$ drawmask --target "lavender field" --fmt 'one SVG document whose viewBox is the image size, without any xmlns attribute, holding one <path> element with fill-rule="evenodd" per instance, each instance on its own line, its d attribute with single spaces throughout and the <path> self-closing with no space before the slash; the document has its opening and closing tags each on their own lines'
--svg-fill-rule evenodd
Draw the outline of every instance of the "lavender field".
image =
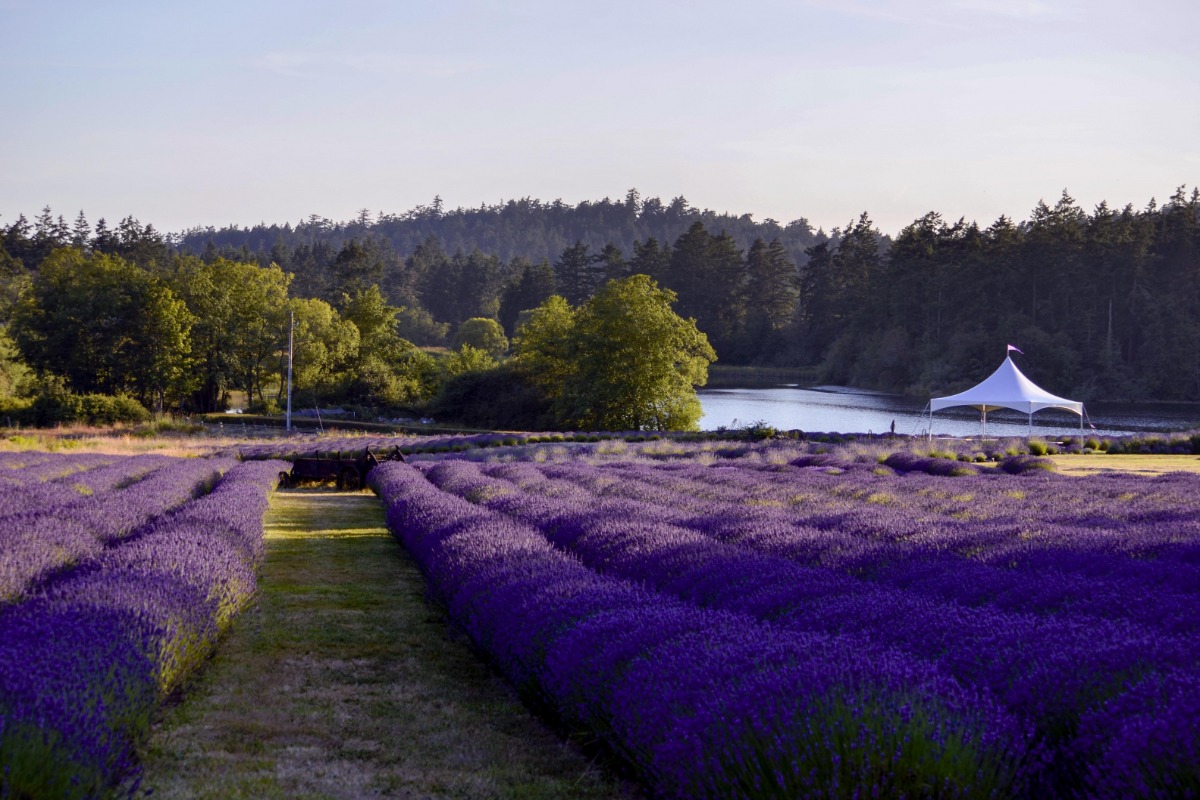
<svg viewBox="0 0 1200 800">
<path fill-rule="evenodd" d="M 1060 476 L 1025 443 L 943 453 L 894 442 L 699 441 L 582 434 L 326 440 L 321 451 L 404 447 L 410 463 L 385 463 L 370 475 L 394 535 L 422 567 L 432 595 L 530 706 L 575 738 L 592 743 L 657 798 L 930 797 L 1200 797 L 1200 474 Z M 88 797 L 139 793 L 137 752 L 157 707 L 195 670 L 254 592 L 267 498 L 296 443 L 245 445 L 214 458 L 0 452 L 0 797 Z"/>
<path fill-rule="evenodd" d="M 267 497 L 283 464 L 267 461 L 240 464 L 232 459 L 186 459 L 152 456 L 68 455 L 24 452 L 0 454 L 0 796 L 20 798 L 83 798 L 109 795 L 122 782 L 127 793 L 137 791 L 136 743 L 146 734 L 153 709 L 210 653 L 220 633 L 254 593 L 256 565 L 262 556 L 262 523 Z"/>
<path fill-rule="evenodd" d="M 981 464 L 908 452 L 870 454 L 769 444 L 727 448 L 660 442 L 483 453 L 380 466 L 371 479 L 387 507 L 389 526 L 421 564 L 435 595 L 526 700 L 570 728 L 597 738 L 659 797 L 1196 797 L 1200 789 L 1200 475 L 1068 477 L 1051 473 L 1049 462 L 1023 454 Z"/>
</svg>

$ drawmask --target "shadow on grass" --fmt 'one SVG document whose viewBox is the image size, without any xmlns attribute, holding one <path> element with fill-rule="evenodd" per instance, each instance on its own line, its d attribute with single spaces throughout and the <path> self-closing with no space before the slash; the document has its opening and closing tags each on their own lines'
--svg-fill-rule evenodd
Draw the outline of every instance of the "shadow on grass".
<svg viewBox="0 0 1200 800">
<path fill-rule="evenodd" d="M 257 605 L 238 620 L 213 661 L 182 702 L 166 710 L 145 750 L 146 784 L 157 797 L 307 797 L 586 798 L 637 796 L 541 725 L 463 641 L 452 636 L 444 612 L 426 602 L 424 577 L 384 527 L 382 507 L 372 493 L 319 490 L 281 490 L 272 499 Z"/>
</svg>

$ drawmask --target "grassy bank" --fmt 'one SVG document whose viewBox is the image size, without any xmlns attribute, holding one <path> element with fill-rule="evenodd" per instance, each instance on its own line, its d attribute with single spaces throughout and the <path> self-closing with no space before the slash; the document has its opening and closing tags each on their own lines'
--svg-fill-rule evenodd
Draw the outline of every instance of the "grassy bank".
<svg viewBox="0 0 1200 800">
<path fill-rule="evenodd" d="M 453 638 L 441 611 L 424 602 L 424 578 L 386 531 L 379 502 L 369 493 L 279 492 L 268 516 L 267 558 L 261 573 L 258 606 L 244 614 L 186 698 L 166 711 L 145 751 L 145 784 L 156 798 L 355 798 L 379 796 L 435 798 L 590 798 L 631 797 L 617 782 L 534 720 L 463 640 Z"/>
<path fill-rule="evenodd" d="M 1200 472 L 1200 455 L 1090 454 L 1088 455 L 1059 455 L 1050 457 L 1056 463 L 1058 472 L 1066 474 L 1092 474 L 1102 472 L 1116 472 L 1133 474 L 1154 475 L 1175 471 Z"/>
</svg>

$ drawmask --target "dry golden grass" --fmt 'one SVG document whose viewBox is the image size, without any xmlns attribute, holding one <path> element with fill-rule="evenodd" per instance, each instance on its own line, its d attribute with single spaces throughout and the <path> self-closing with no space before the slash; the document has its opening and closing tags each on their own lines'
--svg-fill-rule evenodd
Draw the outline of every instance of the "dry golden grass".
<svg viewBox="0 0 1200 800">
<path fill-rule="evenodd" d="M 637 796 L 539 723 L 450 627 L 443 611 L 426 603 L 424 577 L 383 526 L 380 502 L 370 494 L 289 491 L 276 493 L 268 519 L 268 555 L 261 571 L 259 602 L 240 619 L 182 702 L 166 710 L 144 751 L 145 781 L 155 798 L 607 798 Z"/>
<path fill-rule="evenodd" d="M 243 445 L 286 437 L 300 443 L 315 443 L 324 438 L 346 439 L 371 434 L 342 431 L 323 433 L 300 433 L 286 434 L 283 430 L 259 429 L 268 433 L 264 436 L 243 435 L 235 419 L 223 429 L 211 425 L 181 425 L 175 430 L 153 426 L 121 427 L 98 427 L 76 426 L 20 431 L 10 430 L 0 437 L 0 451 L 94 452 L 115 455 L 137 455 L 147 453 L 184 457 L 196 457 L 219 451 L 234 450 Z"/>
<path fill-rule="evenodd" d="M 1059 474 L 1081 475 L 1105 472 L 1116 472 L 1149 475 L 1155 475 L 1178 471 L 1200 472 L 1200 456 L 1194 455 L 1091 454 L 1086 455 L 1058 455 L 1049 457 L 1056 463 Z"/>
<path fill-rule="evenodd" d="M 0 451 L 21 451 L 30 450 L 54 452 L 91 452 L 118 455 L 136 455 L 148 453 L 185 457 L 204 455 L 220 449 L 236 446 L 239 440 L 232 437 L 221 437 L 192 433 L 146 433 L 133 428 L 97 428 L 74 426 L 70 427 L 15 432 L 11 431 L 0 439 Z"/>
</svg>

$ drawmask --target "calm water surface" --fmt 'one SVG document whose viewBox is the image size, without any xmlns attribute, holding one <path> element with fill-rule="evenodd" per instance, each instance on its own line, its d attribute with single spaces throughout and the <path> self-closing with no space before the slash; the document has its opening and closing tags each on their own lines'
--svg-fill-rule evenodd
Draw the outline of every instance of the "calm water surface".
<svg viewBox="0 0 1200 800">
<path fill-rule="evenodd" d="M 924 401 L 900 396 L 838 388 L 826 390 L 785 387 L 699 390 L 703 413 L 699 426 L 706 430 L 741 427 L 760 421 L 778 429 L 798 429 L 810 432 L 886 433 L 894 420 L 896 434 L 926 434 L 930 422 Z M 1098 403 L 1087 406 L 1086 432 L 1107 435 L 1200 428 L 1200 405 Z M 979 413 L 969 408 L 939 410 L 933 417 L 933 433 L 957 436 L 979 435 L 981 429 Z M 1051 409 L 1037 412 L 1033 418 L 1033 433 L 1042 436 L 1079 434 L 1079 417 L 1069 412 Z M 986 433 L 991 436 L 1025 436 L 1029 431 L 1028 416 L 1007 410 L 988 413 Z"/>
</svg>

